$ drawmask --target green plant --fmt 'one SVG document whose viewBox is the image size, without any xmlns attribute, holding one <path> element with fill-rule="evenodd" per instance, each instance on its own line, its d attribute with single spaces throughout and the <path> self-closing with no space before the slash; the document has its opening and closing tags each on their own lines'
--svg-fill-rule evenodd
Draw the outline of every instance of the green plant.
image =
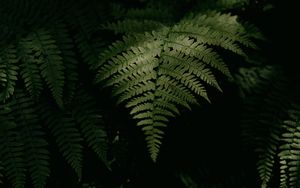
<svg viewBox="0 0 300 188">
<path fill-rule="evenodd" d="M 159 2 L 132 1 L 134 8 L 130 8 L 126 2 L 71 1 L 25 0 L 2 0 L 0 4 L 0 154 L 0 181 L 9 182 L 15 188 L 24 188 L 29 174 L 33 187 L 44 188 L 52 170 L 52 149 L 58 147 L 58 152 L 76 173 L 79 180 L 85 179 L 83 167 L 85 146 L 89 147 L 110 171 L 118 159 L 111 150 L 115 142 L 126 142 L 117 138 L 121 130 L 111 125 L 111 110 L 124 106 L 129 113 L 133 123 L 140 127 L 144 133 L 146 144 L 152 160 L 157 161 L 166 126 L 187 109 L 192 110 L 198 105 L 205 105 L 215 98 L 215 89 L 221 91 L 228 78 L 240 86 L 245 109 L 242 123 L 245 143 L 257 150 L 259 157 L 257 164 L 263 187 L 269 185 L 277 157 L 281 163 L 281 185 L 295 186 L 298 160 L 295 154 L 297 150 L 297 113 L 288 111 L 294 101 L 294 97 L 289 95 L 289 79 L 279 67 L 263 64 L 240 68 L 238 64 L 228 63 L 228 59 L 243 61 L 247 58 L 248 50 L 256 49 L 256 40 L 262 39 L 260 32 L 252 25 L 242 21 L 239 16 L 231 14 L 230 10 L 241 10 L 249 5 L 249 1 L 202 1 L 197 2 L 181 0 L 170 6 L 170 1 L 166 0 Z M 194 184 L 190 177 L 182 175 L 180 179 L 187 184 Z M 114 100 L 111 96 L 117 98 L 118 107 L 112 104 Z M 231 76 L 236 67 L 241 71 Z M 284 122 L 289 117 L 293 120 Z M 182 12 L 180 6 L 186 7 Z M 115 113 L 113 118 L 120 117 Z"/>
<path fill-rule="evenodd" d="M 168 26 L 158 22 L 135 22 L 130 19 L 111 25 L 105 28 L 111 28 L 117 32 L 130 32 L 120 41 L 116 42 L 106 51 L 100 56 L 100 70 L 97 77 L 98 81 L 106 81 L 105 86 L 113 86 L 113 90 L 112 95 L 119 95 L 118 103 L 126 101 L 126 107 L 130 108 L 134 119 L 138 120 L 137 125 L 141 126 L 146 136 L 147 145 L 152 159 L 156 160 L 163 133 L 160 127 L 165 127 L 170 118 L 180 113 L 175 105 L 181 105 L 191 110 L 190 104 L 197 104 L 197 95 L 210 102 L 204 83 L 222 91 L 214 75 L 212 67 L 230 78 L 230 72 L 218 53 L 212 48 L 215 46 L 228 50 L 240 55 L 244 55 L 244 53 L 239 45 L 243 45 L 255 48 L 255 45 L 250 41 L 251 35 L 249 35 L 243 26 L 237 22 L 237 17 L 226 14 L 222 14 L 214 12 L 209 13 L 189 16 L 173 26 Z M 143 34 L 136 34 L 130 35 L 131 29 L 136 32 L 140 29 L 151 28 L 149 31 Z"/>
</svg>

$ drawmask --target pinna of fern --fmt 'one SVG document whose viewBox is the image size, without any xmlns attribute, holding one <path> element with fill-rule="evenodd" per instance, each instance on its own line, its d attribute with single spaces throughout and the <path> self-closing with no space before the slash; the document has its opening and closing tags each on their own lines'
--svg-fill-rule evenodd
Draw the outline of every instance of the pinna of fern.
<svg viewBox="0 0 300 188">
<path fill-rule="evenodd" d="M 159 23 L 148 31 L 135 33 L 130 32 L 124 36 L 122 41 L 118 41 L 114 43 L 105 51 L 100 55 L 99 71 L 97 78 L 97 82 L 103 82 L 105 87 L 109 86 L 113 88 L 112 95 L 118 96 L 118 103 L 125 103 L 126 107 L 130 109 L 130 113 L 137 122 L 137 126 L 141 126 L 146 136 L 146 141 L 152 160 L 156 162 L 164 132 L 161 128 L 166 127 L 170 118 L 179 114 L 179 105 L 191 110 L 191 105 L 199 103 L 198 96 L 207 101 L 210 102 L 206 88 L 208 86 L 215 88 L 220 91 L 222 91 L 215 76 L 214 71 L 219 71 L 228 77 L 232 77 L 228 68 L 215 48 L 216 47 L 225 49 L 240 55 L 245 56 L 241 46 L 245 46 L 255 48 L 254 44 L 251 40 L 251 36 L 237 20 L 237 16 L 215 12 L 210 12 L 206 14 L 189 15 L 174 25 L 170 26 Z M 123 31 L 127 33 L 122 22 L 118 22 L 107 29 L 113 29 L 118 32 Z M 141 29 L 144 23 L 140 23 Z M 137 28 L 135 21 L 134 28 Z M 129 20 L 124 20 L 129 24 Z"/>
</svg>

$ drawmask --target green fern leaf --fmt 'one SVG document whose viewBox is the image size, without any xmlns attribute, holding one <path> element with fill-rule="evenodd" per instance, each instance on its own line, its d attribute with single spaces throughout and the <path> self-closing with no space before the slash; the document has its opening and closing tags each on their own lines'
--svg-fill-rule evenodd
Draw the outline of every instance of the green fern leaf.
<svg viewBox="0 0 300 188">
<path fill-rule="evenodd" d="M 100 39 L 93 36 L 92 38 L 92 36 L 98 29 L 99 28 L 95 27 L 98 23 L 98 20 L 95 19 L 95 16 L 86 15 L 86 13 L 83 13 L 75 16 L 78 18 L 74 19 L 73 17 L 69 19 L 71 20 L 75 20 L 74 28 L 76 32 L 74 38 L 75 36 L 75 42 L 81 56 L 85 63 L 86 63 L 90 66 L 91 70 L 94 70 L 98 65 L 99 58 L 99 54 L 103 45 L 103 40 L 98 40 Z"/>
<path fill-rule="evenodd" d="M 45 121 L 55 139 L 59 149 L 62 155 L 74 170 L 78 177 L 80 181 L 82 177 L 82 152 L 83 148 L 81 143 L 82 139 L 79 130 L 77 129 L 75 121 L 73 119 L 71 114 L 67 112 L 61 112 L 60 110 L 50 106 L 52 104 L 44 104 L 41 108 L 41 116 Z"/>
<path fill-rule="evenodd" d="M 16 54 L 16 50 L 14 46 L 10 46 L 5 49 L 6 50 L 1 50 L 0 53 L 0 86 L 1 90 L 0 95 L 0 101 L 4 101 L 8 99 L 14 93 L 16 81 L 17 81 L 18 67 L 16 64 L 18 61 Z"/>
<path fill-rule="evenodd" d="M 88 95 L 84 92 L 80 91 L 76 94 L 78 96 L 74 99 L 76 105 L 72 109 L 72 115 L 74 119 L 80 126 L 81 131 L 84 138 L 88 145 L 98 156 L 106 165 L 110 169 L 107 158 L 107 153 L 108 145 L 106 132 L 104 128 L 104 122 L 102 117 L 102 113 L 96 108 L 100 108 L 95 105 L 94 100 Z"/>
<path fill-rule="evenodd" d="M 33 53 L 33 49 L 30 48 L 30 41 L 23 39 L 18 43 L 17 51 L 18 49 L 18 56 L 20 59 L 21 63 L 20 68 L 21 66 L 21 71 L 20 73 L 24 81 L 25 86 L 28 91 L 35 99 L 39 97 L 43 87 L 42 81 L 38 65 L 35 59 L 31 54 Z"/>
<path fill-rule="evenodd" d="M 58 47 L 61 52 L 61 56 L 64 64 L 65 70 L 65 92 L 66 100 L 64 101 L 71 101 L 75 92 L 77 81 L 78 83 L 78 65 L 79 63 L 77 59 L 76 60 L 76 55 L 74 51 L 75 47 L 71 37 L 68 32 L 67 27 L 64 23 L 60 22 L 58 22 L 52 26 L 51 30 L 50 30 L 54 40 L 55 40 Z"/>
<path fill-rule="evenodd" d="M 25 181 L 26 177 L 25 175 L 26 167 L 25 162 L 23 158 L 24 155 L 23 150 L 23 145 L 20 138 L 20 135 L 16 132 L 9 131 L 1 137 L 1 157 L 3 161 L 3 165 L 5 169 L 5 173 L 14 188 L 24 188 L 25 186 Z"/>
<path fill-rule="evenodd" d="M 279 149 L 282 131 L 282 122 L 286 116 L 286 112 L 291 103 L 290 98 L 291 98 L 287 88 L 288 84 L 284 76 L 280 67 L 274 67 L 266 66 L 264 67 L 258 67 L 244 68 L 240 70 L 240 75 L 237 76 L 245 102 L 244 106 L 245 110 L 242 120 L 243 131 L 243 135 L 245 138 L 245 142 L 256 150 L 258 157 L 257 167 L 261 181 L 261 187 L 268 187 L 273 177 L 274 171 L 274 167 L 276 163 L 276 157 L 279 151 Z"/>
<path fill-rule="evenodd" d="M 101 54 L 99 73 L 97 77 L 97 81 L 105 81 L 104 87 L 113 86 L 113 95 L 119 97 L 118 103 L 123 102 L 127 103 L 127 107 L 131 109 L 131 113 L 137 121 L 137 125 L 141 126 L 146 136 L 147 145 L 152 159 L 156 160 L 163 135 L 161 128 L 167 126 L 170 117 L 174 117 L 178 112 L 176 105 L 182 106 L 191 109 L 190 104 L 198 104 L 197 95 L 208 101 L 209 99 L 205 87 L 209 85 L 222 91 L 211 69 L 214 68 L 228 76 L 230 76 L 229 70 L 220 57 L 213 49 L 206 46 L 218 46 L 232 51 L 238 54 L 244 55 L 239 45 L 243 45 L 250 46 L 250 39 L 244 31 L 242 25 L 235 21 L 237 17 L 215 13 L 202 17 L 196 16 L 186 19 L 171 27 L 164 27 L 150 33 L 130 35 L 123 38 L 124 42 L 116 42 L 107 50 Z M 113 25 L 117 30 L 121 28 L 116 25 Z M 225 21 L 230 21 L 229 25 Z M 214 24 L 218 24 L 217 26 L 213 27 Z M 202 20 L 201 24 L 197 22 Z"/>
<path fill-rule="evenodd" d="M 24 71 L 23 75 L 25 83 L 29 82 L 27 87 L 29 87 L 29 91 L 36 92 L 41 90 L 40 81 L 37 81 L 41 75 L 45 80 L 54 98 L 58 105 L 62 107 L 63 103 L 62 99 L 64 83 L 64 70 L 63 61 L 61 56 L 61 52 L 49 32 L 45 30 L 41 29 L 29 35 L 21 41 L 21 51 L 23 51 L 21 56 L 24 60 Z M 31 75 L 32 79 L 27 80 Z M 36 70 L 38 66 L 39 70 Z M 37 73 L 40 71 L 40 75 Z M 33 84 L 36 87 L 32 87 Z M 28 70 L 27 72 L 26 67 Z M 31 73 L 28 72 L 31 71 Z"/>
<path fill-rule="evenodd" d="M 290 110 L 289 115 L 289 120 L 284 121 L 284 130 L 282 136 L 282 140 L 281 138 L 282 143 L 280 147 L 280 151 L 278 155 L 280 159 L 280 186 L 281 188 L 285 187 L 289 187 L 294 188 L 298 187 L 299 177 L 300 159 L 299 155 L 300 151 L 300 146 L 299 148 L 300 142 L 299 143 L 300 132 L 300 128 L 299 119 L 300 115 L 299 106 L 295 106 L 293 110 Z"/>
<path fill-rule="evenodd" d="M 11 105 L 14 113 L 16 123 L 17 123 L 21 133 L 21 137 L 24 144 L 24 151 L 26 163 L 28 167 L 29 172 L 31 176 L 33 184 L 35 188 L 43 188 L 50 173 L 49 164 L 49 159 L 50 159 L 48 150 L 46 148 L 48 144 L 44 138 L 43 139 L 44 134 L 35 109 L 35 105 L 31 99 L 23 94 L 23 92 L 18 91 L 14 96 L 13 100 Z"/>
<path fill-rule="evenodd" d="M 2 167 L 3 165 L 5 175 L 8 179 L 14 188 L 25 188 L 26 172 L 26 164 L 25 164 L 23 148 L 24 146 L 21 137 L 20 132 L 13 129 L 17 126 L 12 115 L 13 111 L 9 105 L 0 105 L 0 118 L 1 122 L 0 143 L 0 161 L 2 161 Z"/>
</svg>

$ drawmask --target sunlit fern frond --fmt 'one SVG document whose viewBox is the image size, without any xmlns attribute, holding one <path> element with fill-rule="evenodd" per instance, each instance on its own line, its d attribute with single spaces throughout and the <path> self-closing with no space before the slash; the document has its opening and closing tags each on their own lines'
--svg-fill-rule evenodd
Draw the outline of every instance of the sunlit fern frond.
<svg viewBox="0 0 300 188">
<path fill-rule="evenodd" d="M 103 52 L 100 58 L 100 64 L 99 73 L 97 77 L 97 81 L 104 81 L 105 86 L 112 86 L 113 90 L 112 94 L 119 97 L 118 103 L 126 102 L 126 107 L 131 109 L 130 113 L 137 121 L 137 125 L 141 126 L 146 136 L 147 145 L 152 159 L 156 160 L 161 142 L 164 133 L 161 128 L 167 126 L 170 117 L 175 117 L 178 112 L 178 105 L 191 109 L 190 105 L 198 103 L 197 96 L 201 97 L 207 101 L 210 101 L 206 90 L 207 85 L 222 91 L 213 72 L 217 70 L 230 77 L 230 72 L 220 56 L 213 47 L 217 46 L 233 52 L 240 55 L 244 55 L 241 45 L 251 47 L 255 47 L 243 26 L 237 22 L 237 17 L 228 14 L 212 13 L 205 15 L 195 15 L 189 16 L 173 26 L 164 26 L 157 29 L 152 28 L 149 32 L 136 34 L 125 36 L 123 41 L 119 41 L 111 45 L 109 49 Z M 116 26 L 117 31 L 120 28 Z"/>
</svg>

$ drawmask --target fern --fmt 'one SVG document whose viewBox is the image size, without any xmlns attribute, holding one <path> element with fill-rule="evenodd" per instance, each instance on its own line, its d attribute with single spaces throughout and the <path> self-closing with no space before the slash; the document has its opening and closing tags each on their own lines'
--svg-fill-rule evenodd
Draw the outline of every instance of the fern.
<svg viewBox="0 0 300 188">
<path fill-rule="evenodd" d="M 21 40 L 18 45 L 17 50 L 18 51 L 18 55 L 20 58 L 21 63 L 20 68 L 21 66 L 21 71 L 20 73 L 24 81 L 25 86 L 28 91 L 35 99 L 39 97 L 43 87 L 41 76 L 39 70 L 39 68 L 34 58 L 29 54 L 33 54 L 32 49 L 26 46 L 30 44 L 25 40 Z"/>
<path fill-rule="evenodd" d="M 99 21 L 97 18 L 97 16 L 85 9 L 78 11 L 74 16 L 77 18 L 74 21 L 73 17 L 69 18 L 69 19 L 72 24 L 71 26 L 73 27 L 76 32 L 74 36 L 75 40 L 74 40 L 81 56 L 84 62 L 93 70 L 98 63 L 99 59 L 99 54 L 101 49 L 103 45 L 103 41 L 99 38 L 93 36 L 99 29 L 97 26 Z"/>
<path fill-rule="evenodd" d="M 289 111 L 289 119 L 283 122 L 284 124 L 284 130 L 282 134 L 281 140 L 282 142 L 280 146 L 280 151 L 278 154 L 280 162 L 280 186 L 281 188 L 286 187 L 294 188 L 298 187 L 300 182 L 299 179 L 299 167 L 300 163 L 299 152 L 299 135 L 300 131 L 299 124 L 299 107 L 297 106 L 293 108 L 295 109 Z"/>
<path fill-rule="evenodd" d="M 24 59 L 24 69 L 23 78 L 27 84 L 28 88 L 30 92 L 37 92 L 34 96 L 38 96 L 42 86 L 41 87 L 40 75 L 44 78 L 47 83 L 50 90 L 54 98 L 59 106 L 63 106 L 62 98 L 64 82 L 64 68 L 62 59 L 60 55 L 61 53 L 55 42 L 52 37 L 49 31 L 41 29 L 29 35 L 21 41 L 21 47 L 23 51 L 20 58 Z M 34 84 L 37 87 L 33 87 Z"/>
<path fill-rule="evenodd" d="M 0 112 L 1 127 L 0 138 L 0 161 L 2 161 L 2 165 L 6 176 L 14 188 L 23 188 L 25 184 L 25 180 L 26 176 L 25 174 L 26 170 L 26 164 L 24 159 L 24 155 L 23 144 L 21 137 L 20 132 L 16 131 L 15 129 L 17 125 L 14 121 L 13 112 L 12 108 L 8 104 L 4 105 L 1 105 Z"/>
<path fill-rule="evenodd" d="M 18 66 L 16 64 L 18 61 L 16 54 L 16 50 L 15 50 L 14 46 L 10 46 L 5 49 L 0 51 L 0 86 L 1 90 L 0 95 L 0 101 L 4 101 L 8 99 L 14 92 L 17 79 L 18 70 Z"/>
<path fill-rule="evenodd" d="M 77 97 L 73 100 L 77 102 L 72 103 L 76 105 L 72 109 L 72 116 L 79 125 L 83 136 L 88 145 L 98 156 L 106 165 L 110 169 L 108 162 L 107 155 L 108 145 L 107 140 L 107 136 L 105 130 L 103 116 L 103 112 L 99 111 L 95 105 L 94 100 L 88 95 L 81 91 L 77 91 Z"/>
<path fill-rule="evenodd" d="M 257 168 L 262 182 L 261 187 L 267 187 L 272 180 L 277 153 L 279 152 L 280 139 L 282 131 L 282 121 L 287 115 L 286 111 L 290 108 L 291 100 L 290 102 L 291 96 L 288 92 L 288 84 L 285 76 L 279 67 L 274 67 L 266 66 L 264 67 L 254 67 L 241 69 L 238 83 L 240 83 L 245 98 L 244 109 L 245 107 L 244 115 L 242 118 L 243 134 L 246 144 L 250 144 L 250 147 L 254 148 L 258 154 Z"/>
<path fill-rule="evenodd" d="M 241 24 L 237 21 L 238 17 L 207 9 L 227 10 L 233 8 L 238 4 L 236 0 L 218 1 L 214 4 L 202 1 L 193 5 L 195 11 L 201 5 L 200 10 L 193 13 L 185 9 L 192 5 L 192 1 L 179 1 L 170 6 L 169 1 L 156 2 L 135 1 L 138 8 L 125 8 L 115 7 L 114 13 L 106 3 L 95 1 L 88 1 L 10 0 L 0 2 L 0 184 L 3 179 L 11 184 L 13 188 L 23 188 L 29 185 L 27 176 L 31 178 L 32 187 L 41 188 L 47 187 L 47 180 L 50 175 L 50 153 L 48 149 L 48 134 L 54 137 L 59 151 L 64 159 L 74 170 L 80 180 L 85 180 L 83 169 L 83 154 L 85 142 L 110 170 L 110 162 L 118 161 L 115 167 L 127 165 L 129 158 L 122 156 L 118 157 L 118 152 L 124 155 L 128 152 L 129 140 L 125 141 L 119 128 L 107 127 L 105 120 L 106 113 L 101 103 L 106 93 L 99 93 L 95 85 L 89 82 L 95 71 L 99 71 L 96 78 L 102 87 L 111 87 L 113 96 L 117 97 L 117 103 L 123 103 L 137 124 L 142 129 L 152 160 L 156 162 L 164 134 L 164 129 L 170 121 L 180 114 L 183 108 L 192 109 L 193 106 L 206 101 L 210 102 L 212 97 L 208 91 L 212 88 L 222 91 L 218 75 L 231 77 L 230 70 L 224 62 L 222 56 L 227 50 L 245 57 L 244 47 L 257 48 L 252 39 L 262 39 L 258 29 L 247 23 Z M 281 153 L 273 152 L 273 137 L 267 141 L 272 152 L 258 152 L 269 160 L 276 153 L 284 161 L 291 162 L 286 157 L 286 147 L 278 147 L 279 142 L 284 142 L 291 147 L 289 134 L 284 134 L 285 139 L 280 140 L 276 137 L 276 145 Z M 283 183 L 294 185 L 288 178 L 296 175 L 287 169 L 282 173 Z M 111 155 L 108 140 L 109 136 L 113 136 L 114 132 L 118 134 L 112 144 L 119 145 Z M 108 46 L 120 34 L 124 34 L 122 40 L 117 41 Z M 258 138 L 260 150 L 266 140 Z M 111 35 L 102 30 L 114 31 L 116 35 Z M 286 132 L 294 129 L 288 123 Z M 296 160 L 287 167 L 295 168 Z M 276 128 L 276 135 L 281 135 L 282 131 Z M 185 18 L 180 18 L 184 13 L 189 13 Z M 106 128 L 113 134 L 107 136 Z M 272 169 L 267 169 L 269 177 Z M 262 162 L 262 166 L 271 166 Z M 181 12 L 181 6 L 185 3 L 184 7 Z M 267 106 L 273 103 L 267 101 Z M 86 70 L 87 65 L 91 70 Z M 268 131 L 264 130 L 262 135 Z M 87 92 L 83 88 L 88 88 Z"/>
<path fill-rule="evenodd" d="M 14 188 L 20 188 L 24 187 L 25 183 L 25 162 L 23 158 L 24 154 L 22 149 L 23 145 L 20 140 L 20 135 L 16 132 L 9 131 L 1 137 L 1 157 L 3 161 L 3 165 L 5 170 L 5 173 L 9 181 L 10 181 Z"/>
<path fill-rule="evenodd" d="M 12 102 L 12 107 L 14 112 L 15 120 L 18 126 L 20 126 L 20 131 L 22 134 L 21 138 L 24 144 L 24 151 L 26 163 L 35 188 L 41 188 L 45 186 L 47 178 L 50 174 L 49 163 L 49 153 L 46 147 L 48 145 L 46 141 L 43 137 L 45 133 L 41 129 L 41 125 L 39 121 L 37 113 L 35 110 L 35 105 L 30 98 L 26 96 L 20 92 L 21 93 L 16 93 Z"/>
<path fill-rule="evenodd" d="M 3 156 L 7 155 L 6 152 L 11 152 L 12 158 L 18 164 L 22 161 L 19 167 L 4 166 L 7 170 L 8 176 L 13 176 L 10 178 L 16 178 L 12 181 L 20 182 L 16 184 L 13 183 L 14 187 L 23 187 L 25 175 L 21 173 L 25 173 L 25 169 L 28 169 L 31 176 L 34 187 L 40 188 L 45 186 L 46 180 L 50 173 L 49 166 L 49 154 L 47 148 L 46 150 L 47 143 L 42 136 L 44 134 L 41 128 L 38 118 L 37 114 L 34 109 L 34 104 L 32 100 L 28 97 L 23 94 L 18 90 L 12 99 L 5 108 L 7 112 L 0 115 L 5 115 L 6 113 L 7 118 L 3 117 L 4 124 L 14 126 L 18 129 L 14 130 L 10 130 L 5 131 L 7 135 L 4 135 L 4 139 L 7 138 L 10 143 L 6 143 L 8 147 L 16 147 L 4 149 Z M 20 172 L 13 172 L 10 170 L 17 170 Z M 18 141 L 14 141 L 14 139 L 18 139 Z M 16 169 L 18 168 L 24 168 L 22 169 Z"/>
<path fill-rule="evenodd" d="M 61 153 L 65 159 L 75 171 L 79 179 L 83 178 L 82 177 L 82 152 L 83 148 L 81 143 L 82 139 L 79 131 L 76 126 L 75 122 L 72 118 L 72 115 L 68 112 L 61 112 L 57 109 L 46 104 L 44 106 L 48 105 L 48 108 L 44 107 L 41 108 L 41 115 L 44 120 L 51 131 L 56 140 L 58 146 Z"/>
<path fill-rule="evenodd" d="M 65 83 L 64 92 L 66 99 L 65 101 L 71 101 L 74 95 L 76 87 L 76 85 L 78 81 L 78 67 L 79 63 L 76 57 L 76 53 L 74 51 L 75 45 L 73 40 L 70 35 L 68 30 L 67 29 L 67 25 L 62 22 L 63 21 L 57 21 L 50 29 L 50 31 L 53 36 L 54 41 L 55 40 L 58 47 L 61 53 L 61 55 L 60 55 L 63 59 L 63 63 L 65 71 L 64 73 L 65 77 Z"/>
<path fill-rule="evenodd" d="M 215 50 L 209 46 L 218 46 L 232 51 L 238 54 L 243 55 L 240 45 L 244 45 L 254 47 L 242 25 L 237 22 L 235 16 L 225 15 L 213 12 L 207 15 L 197 15 L 188 17 L 171 27 L 164 26 L 155 31 L 150 31 L 143 34 L 136 34 L 125 37 L 123 42 L 115 42 L 108 50 L 101 54 L 99 73 L 96 80 L 106 82 L 105 86 L 113 86 L 113 95 L 119 96 L 118 102 L 127 102 L 126 106 L 131 109 L 130 113 L 137 121 L 137 125 L 141 126 L 146 136 L 147 145 L 153 161 L 156 161 L 163 134 L 161 127 L 166 127 L 170 117 L 174 117 L 178 109 L 175 105 L 183 106 L 190 109 L 190 104 L 197 104 L 197 95 L 208 101 L 209 101 L 208 95 L 205 86 L 209 85 L 219 90 L 221 90 L 211 68 L 215 68 L 230 77 L 229 70 Z M 122 24 L 118 24 L 110 28 L 120 31 L 125 30 Z"/>
</svg>

